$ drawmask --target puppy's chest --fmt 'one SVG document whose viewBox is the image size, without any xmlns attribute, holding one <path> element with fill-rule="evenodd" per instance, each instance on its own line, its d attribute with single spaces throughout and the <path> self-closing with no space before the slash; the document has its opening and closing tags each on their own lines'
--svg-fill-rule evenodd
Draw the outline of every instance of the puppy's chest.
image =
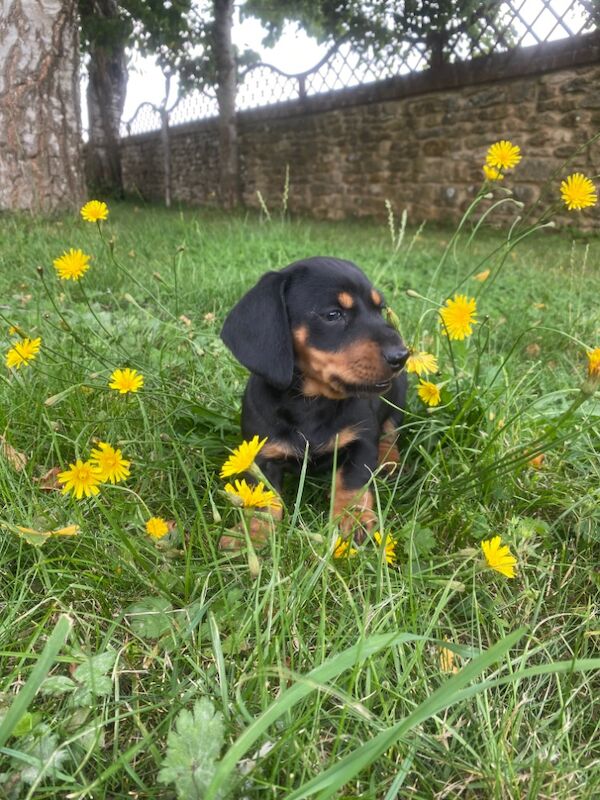
<svg viewBox="0 0 600 800">
<path fill-rule="evenodd" d="M 303 413 L 294 413 L 284 408 L 277 411 L 277 429 L 276 440 L 288 450 L 287 456 L 291 458 L 303 458 L 307 443 L 311 459 L 316 459 L 345 447 L 360 438 L 371 435 L 375 436 L 376 419 L 369 407 L 327 409 L 326 414 L 318 407 L 303 409 Z"/>
</svg>

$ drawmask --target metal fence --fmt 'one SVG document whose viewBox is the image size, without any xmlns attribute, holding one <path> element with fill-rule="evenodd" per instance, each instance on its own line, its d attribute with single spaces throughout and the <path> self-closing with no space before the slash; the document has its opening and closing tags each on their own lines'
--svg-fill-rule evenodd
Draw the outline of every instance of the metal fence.
<svg viewBox="0 0 600 800">
<path fill-rule="evenodd" d="M 318 64 L 306 72 L 290 75 L 268 64 L 256 64 L 249 68 L 244 75 L 238 89 L 237 106 L 238 110 L 251 109 L 349 87 L 366 84 L 387 78 L 419 71 L 431 65 L 431 50 L 425 43 L 409 43 L 391 56 L 372 52 L 367 56 L 354 52 L 349 44 L 333 47 Z M 444 61 L 452 63 L 483 55 L 570 37 L 596 30 L 599 0 L 508 0 L 499 5 L 492 17 L 481 16 L 467 34 L 463 29 L 448 36 L 444 42 Z M 169 126 L 217 116 L 218 106 L 215 92 L 194 91 L 179 99 L 167 113 Z M 161 115 L 159 109 L 149 104 L 143 104 L 132 119 L 122 124 L 122 135 L 126 136 L 161 129 Z"/>
</svg>

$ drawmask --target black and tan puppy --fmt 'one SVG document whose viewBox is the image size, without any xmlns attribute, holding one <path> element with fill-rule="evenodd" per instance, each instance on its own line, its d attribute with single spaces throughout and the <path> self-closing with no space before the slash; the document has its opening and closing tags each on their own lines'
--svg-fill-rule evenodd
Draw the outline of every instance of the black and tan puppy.
<svg viewBox="0 0 600 800">
<path fill-rule="evenodd" d="M 242 430 L 245 440 L 256 435 L 269 438 L 256 461 L 275 489 L 281 489 L 284 472 L 301 467 L 307 443 L 311 467 L 331 468 L 336 441 L 338 450 L 334 510 L 344 536 L 352 534 L 360 541 L 375 522 L 372 491 L 364 489 L 379 462 L 396 460 L 395 431 L 401 425 L 407 378 L 402 371 L 409 353 L 398 333 L 384 320 L 384 299 L 354 263 L 333 258 L 317 257 L 296 262 L 279 271 L 266 273 L 237 304 L 226 318 L 221 336 L 234 355 L 251 373 L 243 399 Z M 265 523 L 253 520 L 252 534 L 258 540 L 266 538 Z M 221 547 L 235 547 L 235 539 L 223 537 Z M 381 395 L 393 404 L 382 402 Z"/>
</svg>

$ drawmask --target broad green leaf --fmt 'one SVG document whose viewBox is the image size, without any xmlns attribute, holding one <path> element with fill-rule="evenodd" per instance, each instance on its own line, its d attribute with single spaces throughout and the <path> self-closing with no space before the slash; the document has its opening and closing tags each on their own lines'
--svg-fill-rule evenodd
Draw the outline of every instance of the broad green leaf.
<svg viewBox="0 0 600 800">
<path fill-rule="evenodd" d="M 175 722 L 175 730 L 168 733 L 167 750 L 158 778 L 159 782 L 167 784 L 174 783 L 179 800 L 205 800 L 207 788 L 213 780 L 215 774 L 217 761 L 224 742 L 224 730 L 222 714 L 215 712 L 213 704 L 206 697 L 196 702 L 192 712 L 184 708 L 178 715 Z M 212 797 L 222 798 L 226 795 L 222 784 Z"/>
<path fill-rule="evenodd" d="M 173 607 L 170 602 L 163 598 L 148 597 L 127 607 L 126 611 L 129 623 L 133 631 L 142 638 L 157 639 L 171 630 L 171 614 Z"/>
<path fill-rule="evenodd" d="M 113 668 L 117 653 L 113 650 L 108 650 L 103 653 L 91 657 L 75 669 L 73 676 L 78 687 L 73 696 L 74 705 L 86 706 L 92 704 L 94 697 L 107 695 L 111 693 L 112 687 L 112 678 L 106 674 Z"/>
<path fill-rule="evenodd" d="M 18 737 L 24 736 L 30 733 L 34 728 L 42 719 L 42 714 L 39 712 L 26 712 L 16 725 L 13 731 L 13 736 Z"/>
<path fill-rule="evenodd" d="M 23 752 L 28 756 L 27 765 L 21 771 L 20 776 L 23 782 L 31 785 L 45 777 L 56 778 L 61 766 L 68 757 L 68 751 L 59 747 L 59 739 L 51 730 L 48 725 L 40 725 L 35 734 L 30 736 L 23 743 Z"/>
<path fill-rule="evenodd" d="M 71 692 L 76 689 L 76 685 L 72 679 L 63 675 L 56 675 L 47 677 L 40 688 L 41 693 L 51 696 L 58 695 L 69 692 Z"/>
</svg>

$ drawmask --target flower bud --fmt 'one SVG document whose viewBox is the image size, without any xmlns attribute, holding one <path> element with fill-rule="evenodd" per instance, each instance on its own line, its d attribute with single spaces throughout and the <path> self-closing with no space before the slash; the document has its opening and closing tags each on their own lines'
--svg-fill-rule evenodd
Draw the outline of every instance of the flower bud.
<svg viewBox="0 0 600 800">
<path fill-rule="evenodd" d="M 385 310 L 384 314 L 387 322 L 397 331 L 401 330 L 400 329 L 400 322 L 399 318 L 392 308 L 388 306 Z"/>
<path fill-rule="evenodd" d="M 250 574 L 253 579 L 257 578 L 260 572 L 260 561 L 255 551 L 252 547 L 248 549 L 248 565 Z"/>
</svg>

